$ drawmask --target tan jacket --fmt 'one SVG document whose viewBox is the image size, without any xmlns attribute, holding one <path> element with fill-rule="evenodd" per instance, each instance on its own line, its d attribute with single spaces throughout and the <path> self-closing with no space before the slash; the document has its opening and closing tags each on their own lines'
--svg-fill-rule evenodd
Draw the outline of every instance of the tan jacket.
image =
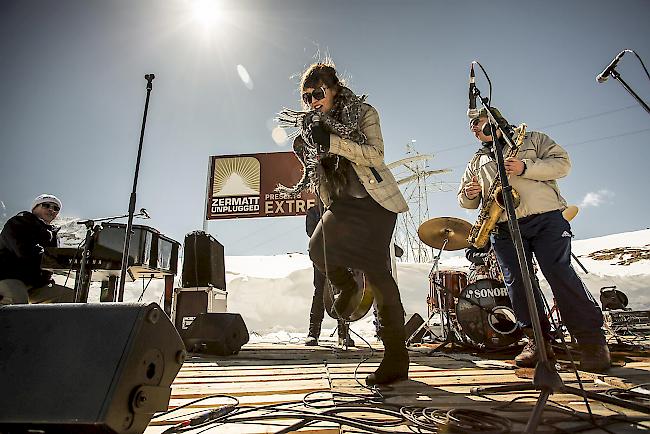
<svg viewBox="0 0 650 434">
<path fill-rule="evenodd" d="M 372 198 L 386 209 L 396 213 L 408 211 L 408 206 L 398 187 L 395 178 L 384 162 L 384 147 L 378 112 L 370 105 L 364 104 L 362 118 L 360 125 L 361 132 L 366 136 L 366 142 L 363 146 L 351 140 L 345 139 L 330 133 L 330 147 L 329 152 L 344 157 L 350 161 L 362 184 Z M 331 203 L 330 194 L 325 183 L 322 181 L 320 191 L 321 198 L 326 207 Z"/>
<path fill-rule="evenodd" d="M 509 179 L 512 186 L 520 195 L 522 201 L 516 210 L 517 219 L 554 210 L 565 210 L 567 203 L 560 193 L 556 180 L 565 176 L 569 173 L 571 165 L 568 154 L 564 149 L 545 134 L 533 131 L 526 133 L 521 147 L 516 156 L 527 165 L 523 174 L 519 176 L 510 175 Z M 486 197 L 497 172 L 496 162 L 483 150 L 479 150 L 468 164 L 461 181 L 457 196 L 460 206 L 464 208 L 475 209 L 481 204 L 482 198 Z M 477 177 L 482 188 L 481 194 L 473 200 L 468 199 L 464 192 L 465 185 L 471 181 L 473 176 Z M 505 212 L 500 217 L 500 222 L 508 220 Z M 509 147 L 505 147 L 504 156 L 508 153 Z"/>
</svg>

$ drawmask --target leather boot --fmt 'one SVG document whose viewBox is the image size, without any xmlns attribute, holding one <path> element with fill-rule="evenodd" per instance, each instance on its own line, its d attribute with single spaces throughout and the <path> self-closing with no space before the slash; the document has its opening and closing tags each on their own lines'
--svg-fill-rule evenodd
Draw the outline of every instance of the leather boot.
<svg viewBox="0 0 650 434">
<path fill-rule="evenodd" d="M 348 324 L 342 320 L 338 320 L 338 342 L 339 346 L 346 347 L 355 347 L 355 343 L 351 337 L 350 337 Z"/>
<path fill-rule="evenodd" d="M 528 342 L 525 346 L 520 354 L 515 357 L 515 364 L 519 367 L 530 368 L 534 368 L 537 364 L 539 357 L 534 337 L 533 328 L 524 328 L 523 331 L 528 338 Z M 545 339 L 545 347 L 549 360 L 555 361 L 555 355 L 550 343 Z"/>
<path fill-rule="evenodd" d="M 305 341 L 305 346 L 318 346 L 318 339 L 320 335 L 322 322 L 316 322 L 310 321 L 309 330 L 308 335 Z"/>
<path fill-rule="evenodd" d="M 607 371 L 611 366 L 611 357 L 607 344 L 580 344 L 581 357 L 580 366 L 580 370 L 597 373 L 602 373 Z"/>
<path fill-rule="evenodd" d="M 366 377 L 366 384 L 369 386 L 392 383 L 394 382 L 408 379 L 409 357 L 405 344 L 405 334 L 403 309 L 401 305 L 395 306 L 383 306 L 379 313 L 379 321 L 381 325 L 380 336 L 384 344 L 385 349 L 383 358 L 377 370 Z"/>
</svg>

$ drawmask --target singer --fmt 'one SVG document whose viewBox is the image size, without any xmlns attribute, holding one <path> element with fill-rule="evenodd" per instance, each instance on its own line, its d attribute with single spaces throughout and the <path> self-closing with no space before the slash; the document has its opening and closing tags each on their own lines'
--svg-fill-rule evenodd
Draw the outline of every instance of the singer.
<svg viewBox="0 0 650 434">
<path fill-rule="evenodd" d="M 408 211 L 408 206 L 384 160 L 384 146 L 377 109 L 365 103 L 365 96 L 358 97 L 340 81 L 332 64 L 318 63 L 311 66 L 303 73 L 300 88 L 305 113 L 286 110 L 280 113 L 280 120 L 289 123 L 292 116 L 301 133 L 294 143 L 294 150 L 305 166 L 305 176 L 294 189 L 305 189 L 310 184 L 317 190 L 326 208 L 310 240 L 309 252 L 313 262 L 341 292 L 333 304 L 340 318 L 347 319 L 351 313 L 350 298 L 357 285 L 349 268 L 361 270 L 376 290 L 375 296 L 380 326 L 379 333 L 385 348 L 384 357 L 377 370 L 366 378 L 367 385 L 384 384 L 407 379 L 409 359 L 405 344 L 404 313 L 397 284 L 390 272 L 389 248 L 398 213 Z M 317 154 L 316 163 L 311 162 L 313 154 Z"/>
<path fill-rule="evenodd" d="M 560 193 L 556 180 L 567 175 L 571 165 L 567 152 L 544 133 L 537 132 L 527 132 L 516 156 L 505 159 L 505 167 L 511 186 L 520 194 L 520 203 L 516 211 L 530 274 L 535 275 L 531 257 L 534 253 L 542 272 L 548 281 L 565 324 L 580 345 L 581 357 L 580 368 L 585 371 L 602 372 L 610 367 L 610 356 L 602 328 L 603 318 L 601 310 L 571 265 L 571 230 L 569 222 L 563 218 L 561 211 L 566 208 L 566 202 Z M 515 360 L 517 366 L 535 368 L 538 358 L 516 251 L 509 232 L 507 216 L 504 211 L 490 239 L 505 281 L 519 325 L 529 338 L 529 342 Z M 492 148 L 493 142 L 486 112 L 483 108 L 475 119 L 470 120 L 470 130 L 481 143 L 480 148 L 469 162 L 463 175 L 457 195 L 460 206 L 464 208 L 476 209 L 487 196 L 498 172 Z M 555 358 L 549 343 L 551 338 L 550 324 L 543 309 L 542 296 L 539 290 L 535 290 L 535 297 L 549 358 Z M 513 128 L 494 107 L 493 112 L 498 123 L 507 131 Z M 504 147 L 504 155 L 510 151 L 499 129 L 497 133 L 498 144 Z"/>
</svg>

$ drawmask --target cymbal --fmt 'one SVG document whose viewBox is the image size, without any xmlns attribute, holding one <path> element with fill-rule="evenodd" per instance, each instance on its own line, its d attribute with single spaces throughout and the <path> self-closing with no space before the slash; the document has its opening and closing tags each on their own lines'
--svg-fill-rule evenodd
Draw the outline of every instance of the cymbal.
<svg viewBox="0 0 650 434">
<path fill-rule="evenodd" d="M 470 247 L 467 241 L 472 225 L 468 222 L 462 219 L 451 217 L 441 217 L 431 219 L 421 224 L 418 230 L 418 235 L 421 241 L 430 246 L 438 249 L 442 249 L 445 239 L 449 240 L 443 250 L 451 251 Z"/>
<path fill-rule="evenodd" d="M 568 221 L 570 221 L 578 214 L 579 210 L 577 206 L 573 205 L 569 205 L 566 209 L 562 211 L 562 214 L 564 218 Z"/>
</svg>

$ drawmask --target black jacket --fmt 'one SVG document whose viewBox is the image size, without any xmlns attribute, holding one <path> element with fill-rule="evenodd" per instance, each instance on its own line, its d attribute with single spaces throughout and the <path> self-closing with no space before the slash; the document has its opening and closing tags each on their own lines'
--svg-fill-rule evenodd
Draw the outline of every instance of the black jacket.
<svg viewBox="0 0 650 434">
<path fill-rule="evenodd" d="M 52 276 L 49 272 L 40 269 L 43 247 L 56 247 L 58 243 L 56 229 L 44 222 L 31 212 L 23 211 L 8 220 L 0 233 L 0 279 L 18 279 L 30 286 L 38 287 L 48 283 Z"/>
</svg>

